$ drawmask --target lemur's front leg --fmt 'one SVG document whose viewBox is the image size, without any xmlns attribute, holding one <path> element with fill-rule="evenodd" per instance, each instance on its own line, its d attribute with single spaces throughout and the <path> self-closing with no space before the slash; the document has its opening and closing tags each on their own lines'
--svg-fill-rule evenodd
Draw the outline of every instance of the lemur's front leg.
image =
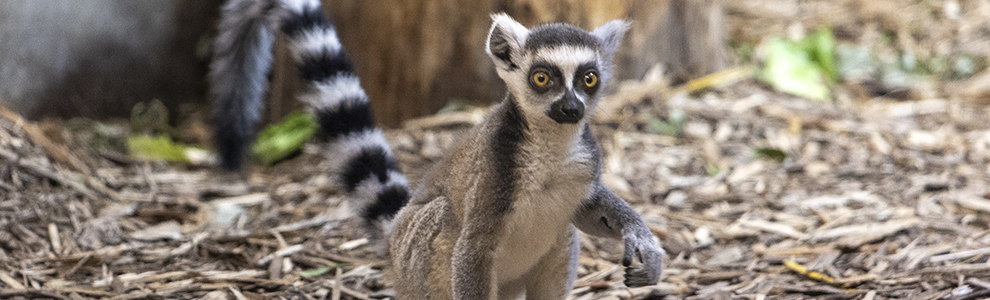
<svg viewBox="0 0 990 300">
<path fill-rule="evenodd" d="M 595 236 L 622 239 L 624 243 L 623 265 L 626 266 L 624 285 L 631 287 L 643 286 L 656 284 L 659 280 L 662 269 L 662 259 L 665 253 L 654 240 L 651 232 L 639 216 L 621 199 L 599 182 L 596 181 L 593 194 L 587 199 L 583 203 L 572 220 L 574 225 L 582 231 Z M 630 267 L 634 256 L 638 257 L 642 263 L 641 267 L 636 268 Z"/>
<path fill-rule="evenodd" d="M 493 267 L 496 236 L 488 233 L 480 232 L 469 225 L 462 233 L 455 246 L 452 261 L 453 299 L 458 300 L 478 299 L 483 300 L 493 300 L 497 298 L 497 285 Z"/>
<path fill-rule="evenodd" d="M 498 197 L 506 195 L 492 193 L 468 200 L 463 205 L 467 206 L 464 213 L 466 215 L 462 224 L 459 236 L 454 246 L 452 258 L 452 284 L 453 300 L 496 300 L 498 296 L 498 279 L 494 270 L 495 254 L 499 241 L 510 199 Z"/>
</svg>

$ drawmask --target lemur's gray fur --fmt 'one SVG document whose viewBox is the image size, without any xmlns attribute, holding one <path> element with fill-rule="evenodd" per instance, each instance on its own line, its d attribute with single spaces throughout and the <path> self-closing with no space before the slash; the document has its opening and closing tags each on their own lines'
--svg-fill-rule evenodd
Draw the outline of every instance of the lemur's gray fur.
<svg viewBox="0 0 990 300">
<path fill-rule="evenodd" d="M 527 299 L 564 299 L 572 287 L 578 255 L 576 228 L 594 235 L 625 240 L 623 264 L 629 266 L 635 256 L 644 264 L 626 269 L 627 286 L 655 285 L 659 278 L 663 252 L 637 213 L 599 182 L 601 156 L 586 121 L 599 97 L 597 90 L 610 79 L 611 58 L 629 24 L 615 20 L 589 33 L 565 24 L 549 24 L 529 30 L 502 13 L 494 16 L 487 49 L 508 89 L 508 96 L 479 125 L 428 173 L 410 198 L 405 178 L 400 174 L 381 131 L 372 124 L 367 99 L 336 36 L 333 26 L 322 14 L 318 0 L 231 0 L 225 8 L 213 75 L 217 107 L 258 108 L 264 87 L 263 74 L 270 62 L 271 31 L 264 26 L 276 26 L 288 35 L 293 53 L 308 87 L 301 98 L 310 104 L 321 125 L 321 138 L 328 143 L 327 157 L 334 166 L 333 182 L 357 204 L 362 218 L 388 236 L 390 269 L 399 299 L 515 299 L 524 294 Z M 228 113 L 216 110 L 219 124 L 244 125 L 245 109 Z M 218 134 L 230 133 L 220 126 Z"/>
</svg>

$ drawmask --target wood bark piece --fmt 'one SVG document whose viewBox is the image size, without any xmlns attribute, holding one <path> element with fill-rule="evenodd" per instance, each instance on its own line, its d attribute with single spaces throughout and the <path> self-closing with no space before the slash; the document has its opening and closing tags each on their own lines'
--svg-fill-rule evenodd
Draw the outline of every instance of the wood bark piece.
<svg viewBox="0 0 990 300">
<path fill-rule="evenodd" d="M 837 238 L 836 243 L 842 247 L 853 248 L 860 246 L 866 243 L 880 239 L 897 232 L 920 224 L 920 220 L 916 218 L 893 220 L 883 223 L 875 223 L 844 226 L 822 231 L 815 232 L 810 235 L 809 239 L 813 241 L 817 241 Z"/>
<path fill-rule="evenodd" d="M 964 207 L 975 210 L 987 213 L 990 213 L 990 200 L 988 200 L 981 198 L 962 196 L 955 199 L 956 203 Z"/>
<path fill-rule="evenodd" d="M 14 279 L 8 274 L 4 272 L 0 271 L 0 281 L 1 281 L 7 285 L 10 289 L 19 290 L 24 290 L 25 286 L 21 284 L 21 283 Z"/>
<path fill-rule="evenodd" d="M 989 247 L 977 249 L 962 251 L 941 255 L 933 256 L 929 258 L 929 261 L 934 262 L 938 262 L 950 260 L 963 259 L 975 256 L 990 254 L 990 246 Z"/>
</svg>

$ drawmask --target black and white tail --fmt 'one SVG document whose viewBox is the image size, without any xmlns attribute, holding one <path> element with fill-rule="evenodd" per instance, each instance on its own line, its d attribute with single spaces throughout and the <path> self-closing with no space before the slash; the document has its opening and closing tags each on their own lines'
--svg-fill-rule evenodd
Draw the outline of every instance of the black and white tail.
<svg viewBox="0 0 990 300">
<path fill-rule="evenodd" d="M 326 156 L 331 166 L 333 183 L 351 198 L 359 213 L 369 224 L 390 219 L 410 199 L 407 181 L 401 173 L 381 130 L 374 125 L 370 104 L 350 61 L 343 49 L 333 25 L 322 10 L 319 0 L 229 0 L 223 9 L 220 33 L 215 43 L 215 56 L 211 66 L 216 127 L 217 148 L 224 168 L 235 171 L 241 167 L 247 146 L 252 141 L 263 105 L 262 99 L 267 88 L 267 73 L 272 62 L 271 46 L 274 39 L 274 28 L 279 29 L 288 36 L 290 51 L 306 85 L 299 98 L 311 108 L 320 126 L 318 139 L 328 146 Z"/>
</svg>

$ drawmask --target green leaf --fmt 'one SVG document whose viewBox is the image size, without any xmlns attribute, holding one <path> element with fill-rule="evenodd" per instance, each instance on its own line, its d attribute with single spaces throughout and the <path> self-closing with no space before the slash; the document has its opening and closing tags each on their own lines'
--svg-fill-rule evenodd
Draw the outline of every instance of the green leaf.
<svg viewBox="0 0 990 300">
<path fill-rule="evenodd" d="M 685 117 L 683 111 L 679 109 L 674 109 L 670 111 L 667 122 L 659 118 L 653 117 L 647 120 L 647 123 L 653 131 L 662 135 L 673 137 L 677 137 L 683 132 L 683 128 L 685 121 Z"/>
<path fill-rule="evenodd" d="M 138 160 L 153 161 L 188 162 L 186 154 L 187 146 L 175 143 L 169 138 L 164 136 L 132 135 L 127 138 L 127 147 L 131 157 Z"/>
<path fill-rule="evenodd" d="M 831 82 L 835 82 L 838 78 L 838 72 L 835 60 L 835 53 L 836 43 L 833 35 L 831 29 L 825 27 L 821 27 L 813 34 L 808 36 L 801 40 L 805 52 L 809 54 L 812 59 L 822 70 L 827 75 Z"/>
<path fill-rule="evenodd" d="M 252 149 L 254 156 L 258 158 L 263 164 L 267 166 L 279 161 L 300 150 L 304 145 L 317 131 L 317 124 L 315 119 L 312 115 L 302 112 L 297 111 L 289 114 L 284 118 L 282 122 L 268 126 L 258 136 Z"/>
<path fill-rule="evenodd" d="M 340 263 L 335 265 L 326 267 L 316 268 L 318 269 L 303 270 L 299 272 L 300 276 L 305 277 L 314 277 L 326 274 L 330 272 L 339 268 L 342 269 L 352 265 L 349 263 Z"/>
<path fill-rule="evenodd" d="M 320 268 L 300 271 L 300 276 L 307 278 L 312 277 L 319 276 L 327 273 L 331 270 L 335 268 L 336 267 L 324 267 Z"/>
<path fill-rule="evenodd" d="M 706 165 L 706 171 L 710 177 L 713 177 L 719 174 L 721 171 L 718 165 L 710 162 Z"/>
<path fill-rule="evenodd" d="M 781 164 L 787 157 L 787 153 L 777 148 L 758 148 L 754 150 L 754 156 L 762 158 L 765 158 L 773 160 Z"/>
<path fill-rule="evenodd" d="M 779 39 L 771 39 L 766 43 L 767 56 L 762 73 L 758 77 L 780 91 L 815 100 L 826 100 L 830 98 L 830 92 L 827 85 L 824 71 L 819 65 L 812 61 L 811 55 L 805 51 L 803 47 L 796 43 Z"/>
</svg>

